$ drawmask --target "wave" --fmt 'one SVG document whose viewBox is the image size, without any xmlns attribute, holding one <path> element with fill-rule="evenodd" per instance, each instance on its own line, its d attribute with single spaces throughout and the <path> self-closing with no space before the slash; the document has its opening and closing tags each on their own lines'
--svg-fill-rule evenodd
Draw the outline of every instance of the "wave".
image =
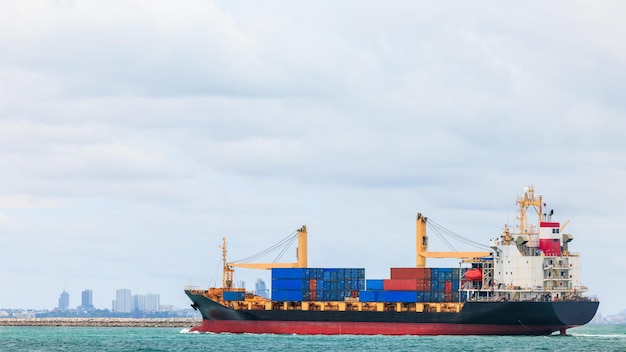
<svg viewBox="0 0 626 352">
<path fill-rule="evenodd" d="M 570 335 L 576 337 L 590 337 L 609 338 L 622 338 L 626 339 L 626 335 L 624 334 L 595 334 L 575 333 L 570 333 L 567 335 Z"/>
</svg>

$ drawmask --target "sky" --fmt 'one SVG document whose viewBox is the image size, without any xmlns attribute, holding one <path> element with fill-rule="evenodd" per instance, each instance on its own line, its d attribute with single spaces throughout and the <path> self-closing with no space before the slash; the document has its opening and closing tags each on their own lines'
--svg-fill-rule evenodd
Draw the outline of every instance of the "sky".
<svg viewBox="0 0 626 352">
<path fill-rule="evenodd" d="M 309 232 L 309 267 L 364 267 L 368 278 L 388 278 L 389 268 L 415 265 L 415 217 L 418 212 L 459 234 L 485 244 L 500 233 L 505 224 L 515 225 L 515 199 L 531 184 L 561 221 L 569 220 L 566 231 L 574 236 L 569 249 L 582 255 L 582 281 L 599 300 L 602 314 L 615 314 L 625 309 L 626 238 L 621 233 L 626 195 L 622 182 L 626 177 L 626 22 L 622 21 L 626 3 L 613 1 L 490 2 L 420 1 L 70 1 L 0 1 L 0 17 L 0 308 L 53 309 L 62 291 L 70 293 L 70 307 L 80 306 L 80 291 L 91 288 L 95 307 L 110 309 L 116 289 L 125 288 L 139 294 L 159 293 L 161 304 L 189 307 L 184 286 L 208 287 L 221 284 L 221 240 L 227 236 L 229 261 L 241 259 L 267 248 L 306 224 Z M 267 270 L 236 269 L 235 278 L 253 290 L 255 279 L 271 280 Z M 432 236 L 430 250 L 448 250 Z M 295 247 L 281 259 L 295 262 Z M 434 260 L 428 266 L 451 266 Z M 457 250 L 477 250 L 458 244 Z"/>
</svg>

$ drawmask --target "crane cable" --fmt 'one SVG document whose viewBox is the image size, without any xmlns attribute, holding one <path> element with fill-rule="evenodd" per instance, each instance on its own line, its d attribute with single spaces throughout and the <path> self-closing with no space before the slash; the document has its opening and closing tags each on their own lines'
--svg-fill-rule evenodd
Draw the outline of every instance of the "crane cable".
<svg viewBox="0 0 626 352">
<path fill-rule="evenodd" d="M 458 241 L 466 244 L 473 247 L 478 248 L 490 250 L 492 249 L 490 247 L 478 242 L 471 240 L 456 233 L 433 221 L 429 218 L 427 221 L 427 226 L 450 248 L 454 251 L 456 251 L 454 248 L 444 236 L 448 236 Z"/>
<path fill-rule="evenodd" d="M 236 261 L 232 261 L 229 263 L 236 264 L 249 263 L 258 259 L 266 256 L 280 249 L 280 251 L 274 261 L 277 261 L 286 251 L 293 243 L 297 237 L 297 231 L 294 231 L 286 237 L 277 243 L 266 249 L 260 252 L 245 258 Z"/>
</svg>

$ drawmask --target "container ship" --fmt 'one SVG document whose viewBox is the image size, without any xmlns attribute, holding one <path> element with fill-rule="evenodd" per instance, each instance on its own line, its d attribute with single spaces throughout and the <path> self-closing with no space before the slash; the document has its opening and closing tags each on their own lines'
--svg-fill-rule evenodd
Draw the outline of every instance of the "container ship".
<svg viewBox="0 0 626 352">
<path fill-rule="evenodd" d="M 438 234 L 441 227 L 421 214 L 416 215 L 416 265 L 412 267 L 392 267 L 386 278 L 366 278 L 365 268 L 312 268 L 307 266 L 307 230 L 305 225 L 289 238 L 298 241 L 297 263 L 255 263 L 227 262 L 226 238 L 222 245 L 223 274 L 222 287 L 204 289 L 188 286 L 185 292 L 202 316 L 202 324 L 190 329 L 198 332 L 231 333 L 397 335 L 547 335 L 556 332 L 565 335 L 567 329 L 586 324 L 594 317 L 599 305 L 598 300 L 585 297 L 587 288 L 581 283 L 581 257 L 568 249 L 573 236 L 562 231 L 568 222 L 561 223 L 553 220 L 553 210 L 547 211 L 541 195 L 535 195 L 532 185 L 516 201 L 519 213 L 516 232 L 505 225 L 502 234 L 491 240 L 483 252 L 428 252 L 427 227 Z M 271 298 L 265 298 L 233 286 L 234 267 L 265 269 L 271 270 Z M 433 258 L 458 258 L 459 268 L 427 267 L 426 260 Z"/>
</svg>

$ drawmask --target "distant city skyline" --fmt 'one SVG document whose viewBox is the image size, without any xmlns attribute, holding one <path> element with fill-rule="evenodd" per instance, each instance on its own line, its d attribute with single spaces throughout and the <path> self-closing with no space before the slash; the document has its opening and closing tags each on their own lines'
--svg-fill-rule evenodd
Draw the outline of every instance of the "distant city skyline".
<svg viewBox="0 0 626 352">
<path fill-rule="evenodd" d="M 81 292 L 81 304 L 75 307 L 78 309 L 88 310 L 95 309 L 109 309 L 113 312 L 124 313 L 130 313 L 136 310 L 146 312 L 159 312 L 163 309 L 168 310 L 172 310 L 174 306 L 170 305 L 161 306 L 160 301 L 160 294 L 151 293 L 143 294 L 132 294 L 131 289 L 116 289 L 116 299 L 113 299 L 110 307 L 96 307 L 93 303 L 93 290 L 86 289 Z M 59 310 L 70 310 L 71 296 L 69 292 L 63 290 L 58 299 L 58 303 L 55 308 Z"/>
</svg>

